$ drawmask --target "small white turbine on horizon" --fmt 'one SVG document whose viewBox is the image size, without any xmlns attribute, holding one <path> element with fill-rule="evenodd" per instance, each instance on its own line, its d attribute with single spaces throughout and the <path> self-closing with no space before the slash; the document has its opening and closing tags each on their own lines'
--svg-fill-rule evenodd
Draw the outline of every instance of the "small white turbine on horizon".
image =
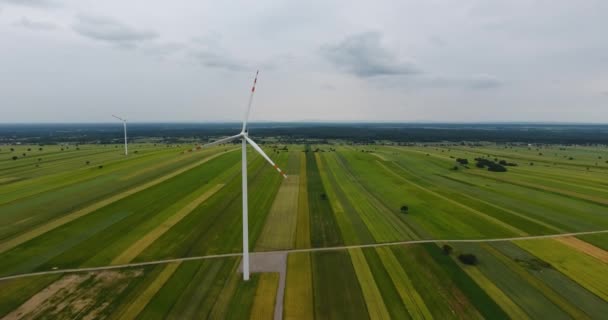
<svg viewBox="0 0 608 320">
<path fill-rule="evenodd" d="M 113 115 L 111 116 L 123 122 L 124 134 L 124 144 L 125 156 L 129 155 L 128 154 L 127 135 L 127 120 L 122 118 L 115 115 Z"/>
<path fill-rule="evenodd" d="M 239 134 L 225 138 L 203 145 L 203 147 L 207 147 L 229 142 L 238 139 L 242 139 L 242 205 L 243 209 L 242 213 L 243 253 L 243 278 L 245 281 L 249 280 L 250 273 L 249 270 L 249 252 L 248 229 L 248 202 L 247 179 L 247 142 L 286 179 L 287 176 L 263 151 L 253 140 L 249 138 L 247 128 L 247 123 L 255 90 L 255 87 L 259 70 L 256 74 L 253 84 L 241 131 Z"/>
</svg>

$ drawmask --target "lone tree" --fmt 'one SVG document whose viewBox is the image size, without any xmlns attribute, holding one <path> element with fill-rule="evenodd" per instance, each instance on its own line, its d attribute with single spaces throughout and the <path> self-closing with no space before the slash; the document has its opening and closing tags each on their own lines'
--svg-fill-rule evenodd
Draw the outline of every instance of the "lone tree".
<svg viewBox="0 0 608 320">
<path fill-rule="evenodd" d="M 408 213 L 409 211 L 409 207 L 406 205 L 402 205 L 400 209 L 401 213 Z"/>
<path fill-rule="evenodd" d="M 453 249 L 452 247 L 446 244 L 445 243 L 442 247 L 442 250 L 445 255 L 450 255 L 452 253 Z"/>
<path fill-rule="evenodd" d="M 323 192 L 320 196 L 320 197 L 322 200 L 326 200 L 327 199 L 327 195 L 324 193 Z"/>
<path fill-rule="evenodd" d="M 12 159 L 12 160 L 16 160 L 19 158 L 17 156 L 13 156 Z"/>
<path fill-rule="evenodd" d="M 458 258 L 463 264 L 470 265 L 476 265 L 478 264 L 478 260 L 477 257 L 473 254 L 460 254 L 458 257 Z"/>
</svg>

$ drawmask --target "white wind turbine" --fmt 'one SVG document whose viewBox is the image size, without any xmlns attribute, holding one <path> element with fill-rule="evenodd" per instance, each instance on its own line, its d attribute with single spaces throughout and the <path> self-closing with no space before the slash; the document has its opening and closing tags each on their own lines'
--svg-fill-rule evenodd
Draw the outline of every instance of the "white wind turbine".
<svg viewBox="0 0 608 320">
<path fill-rule="evenodd" d="M 129 155 L 128 154 L 127 137 L 127 120 L 114 115 L 111 116 L 123 122 L 124 134 L 124 142 L 125 156 Z"/>
<path fill-rule="evenodd" d="M 247 175 L 247 159 L 246 155 L 247 151 L 247 142 L 286 179 L 287 176 L 263 151 L 253 140 L 248 137 L 247 124 L 258 75 L 259 71 L 258 71 L 254 80 L 247 108 L 245 115 L 241 132 L 236 135 L 218 140 L 202 146 L 207 147 L 229 142 L 238 139 L 242 139 L 242 205 L 243 209 L 242 213 L 243 245 L 243 278 L 245 281 L 249 280 L 249 253 L 248 230 L 248 208 Z"/>
</svg>

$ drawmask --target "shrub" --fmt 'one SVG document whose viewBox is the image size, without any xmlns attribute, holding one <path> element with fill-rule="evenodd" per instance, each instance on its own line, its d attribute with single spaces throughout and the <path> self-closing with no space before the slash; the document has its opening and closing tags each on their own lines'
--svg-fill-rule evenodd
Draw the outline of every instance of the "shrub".
<svg viewBox="0 0 608 320">
<path fill-rule="evenodd" d="M 487 159 L 481 158 L 476 158 L 475 160 L 477 161 L 476 166 L 479 168 L 483 168 L 487 167 L 488 171 L 499 172 L 506 172 L 507 170 L 503 165 L 493 162 Z"/>
<path fill-rule="evenodd" d="M 19 158 L 17 156 L 13 156 L 12 159 L 12 160 L 16 160 Z"/>
<path fill-rule="evenodd" d="M 461 164 L 463 165 L 467 165 L 469 163 L 468 160 L 469 159 L 461 158 L 457 158 L 456 161 Z"/>
<path fill-rule="evenodd" d="M 406 205 L 402 205 L 400 209 L 401 213 L 408 213 L 409 211 L 409 207 Z"/>
<path fill-rule="evenodd" d="M 327 195 L 324 193 L 323 192 L 320 196 L 320 197 L 322 200 L 326 200 L 327 199 Z"/>
<path fill-rule="evenodd" d="M 453 249 L 452 247 L 446 244 L 442 246 L 442 250 L 445 255 L 450 255 L 452 253 Z"/>
<path fill-rule="evenodd" d="M 463 264 L 470 265 L 476 265 L 478 264 L 478 260 L 477 257 L 473 254 L 460 254 L 458 257 L 458 258 Z"/>
</svg>

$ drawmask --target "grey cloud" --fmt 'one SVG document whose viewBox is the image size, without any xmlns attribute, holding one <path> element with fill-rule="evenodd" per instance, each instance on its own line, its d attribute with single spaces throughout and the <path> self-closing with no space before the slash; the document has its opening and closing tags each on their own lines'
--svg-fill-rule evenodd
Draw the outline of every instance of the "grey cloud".
<svg viewBox="0 0 608 320">
<path fill-rule="evenodd" d="M 15 27 L 16 26 L 22 27 L 34 30 L 52 30 L 58 28 L 56 27 L 58 26 L 53 23 L 40 21 L 32 21 L 25 17 L 22 17 L 22 18 L 14 23 Z"/>
<path fill-rule="evenodd" d="M 221 52 L 203 51 L 199 51 L 194 53 L 194 57 L 203 65 L 207 67 L 214 68 L 224 69 L 232 71 L 242 71 L 252 69 L 244 63 L 233 58 L 226 54 Z"/>
<path fill-rule="evenodd" d="M 114 19 L 105 17 L 100 17 L 81 15 L 78 19 L 77 23 L 73 25 L 73 29 L 81 35 L 92 39 L 116 44 L 120 46 L 131 47 L 142 41 L 151 40 L 159 37 L 158 33 L 148 30 L 142 30 L 134 28 Z"/>
<path fill-rule="evenodd" d="M 367 32 L 349 36 L 337 44 L 329 45 L 325 45 L 321 47 L 321 53 L 324 57 L 338 68 L 345 72 L 353 74 L 359 77 L 367 77 L 393 75 L 409 75 L 421 72 L 414 64 L 400 60 L 397 56 L 382 45 L 381 40 L 381 34 L 376 32 Z"/>
<path fill-rule="evenodd" d="M 166 42 L 162 43 L 154 43 L 146 46 L 143 51 L 149 54 L 154 55 L 161 57 L 166 57 L 177 53 L 187 48 L 186 44 L 179 42 Z"/>
<path fill-rule="evenodd" d="M 324 90 L 331 91 L 335 90 L 337 88 L 333 85 L 328 83 L 324 83 L 320 85 L 320 88 Z"/>
<path fill-rule="evenodd" d="M 440 75 L 428 76 L 420 78 L 419 83 L 422 87 L 437 88 L 463 88 L 479 90 L 496 88 L 502 86 L 503 82 L 494 76 L 485 74 L 475 74 L 473 75 L 464 75 L 460 76 L 446 75 Z"/>
<path fill-rule="evenodd" d="M 32 7 L 45 8 L 50 8 L 59 7 L 60 5 L 58 2 L 50 0 L 0 0 L 0 3 Z"/>
<path fill-rule="evenodd" d="M 223 69 L 231 71 L 240 71 L 251 70 L 252 68 L 249 64 L 234 57 L 226 50 L 221 45 L 221 36 L 215 32 L 202 37 L 196 37 L 192 39 L 192 43 L 196 47 L 191 51 L 193 57 L 205 67 Z"/>
<path fill-rule="evenodd" d="M 468 87 L 475 89 L 490 89 L 499 87 L 504 84 L 497 78 L 493 76 L 489 75 L 475 75 L 465 81 L 469 82 L 468 83 Z"/>
</svg>

